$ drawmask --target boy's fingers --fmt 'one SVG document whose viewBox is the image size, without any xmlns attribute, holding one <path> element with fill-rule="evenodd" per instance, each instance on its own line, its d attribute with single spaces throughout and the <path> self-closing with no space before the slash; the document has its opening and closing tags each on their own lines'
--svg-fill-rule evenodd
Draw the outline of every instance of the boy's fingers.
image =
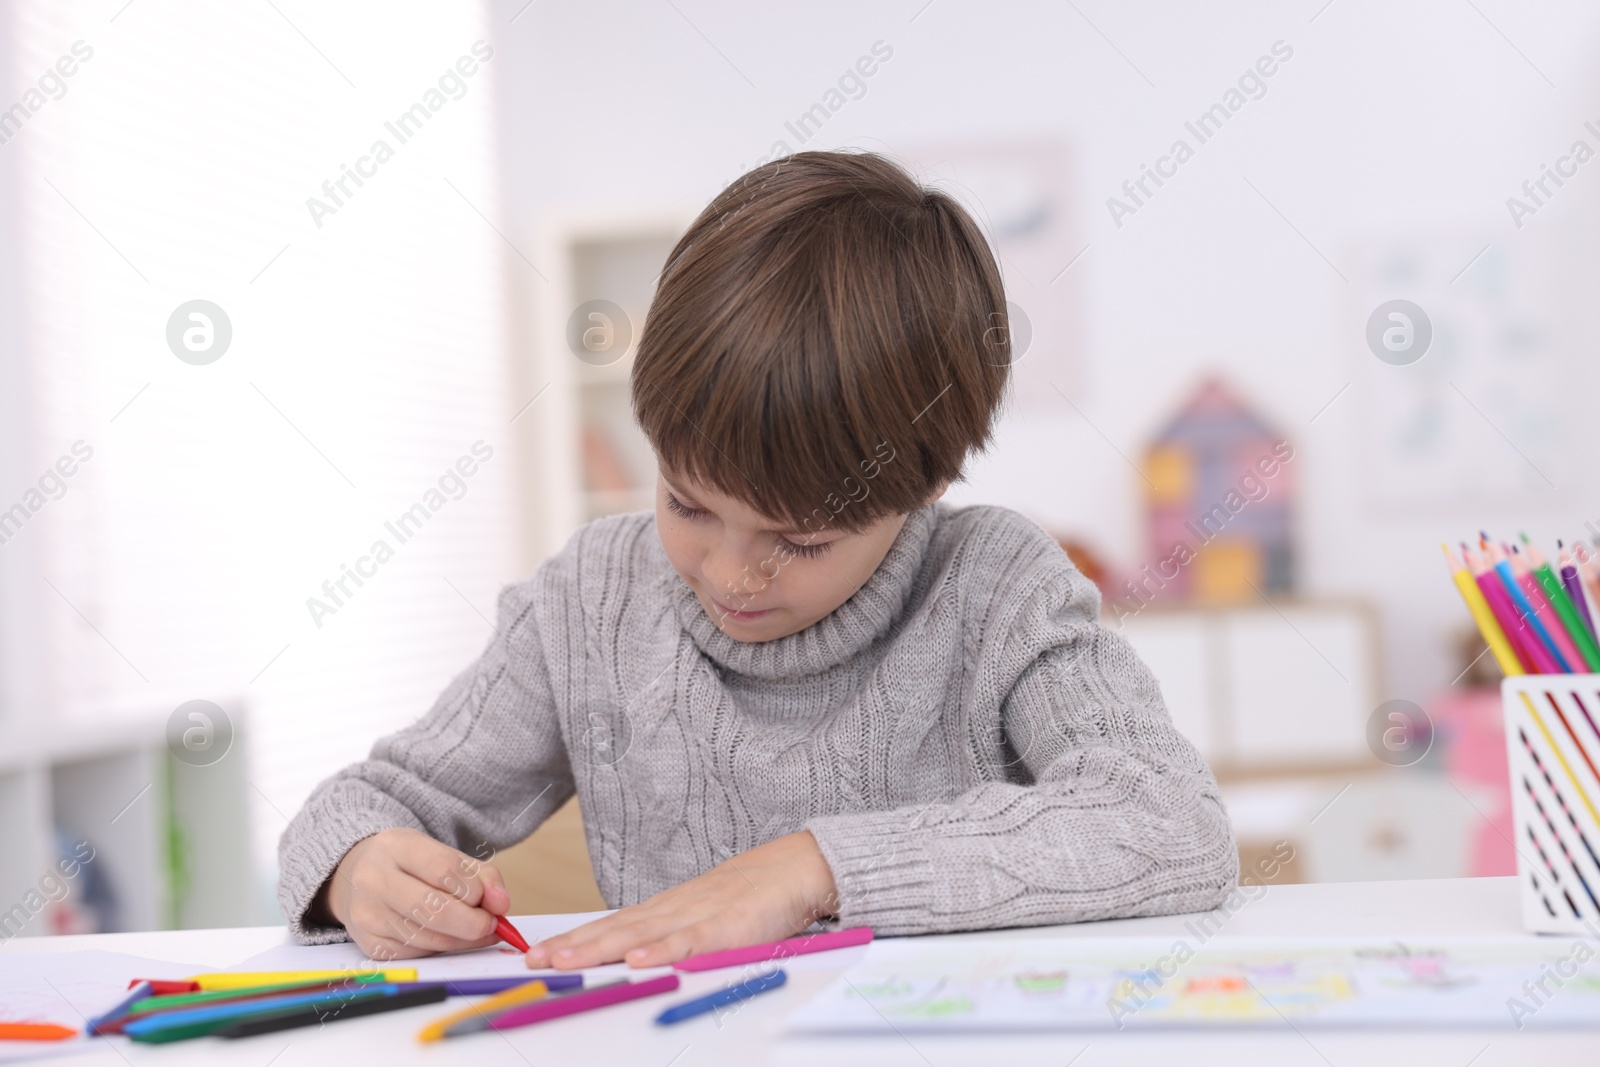
<svg viewBox="0 0 1600 1067">
<path fill-rule="evenodd" d="M 505 915 L 510 909 L 509 893 L 506 888 L 503 877 L 495 866 L 488 864 L 480 864 L 478 868 L 478 876 L 482 886 L 482 896 L 478 906 L 494 915 Z"/>
<path fill-rule="evenodd" d="M 670 964 L 705 951 L 713 951 L 717 946 L 710 941 L 710 932 L 697 923 L 692 926 L 681 928 L 655 941 L 639 945 L 625 953 L 624 960 L 632 967 L 650 967 Z"/>
<path fill-rule="evenodd" d="M 463 904 L 455 898 L 395 868 L 386 874 L 379 885 L 359 895 L 351 905 L 351 933 L 358 936 L 364 935 L 370 940 L 385 940 L 405 946 L 407 957 L 430 951 L 455 950 L 492 944 L 494 920 L 487 912 Z"/>
<path fill-rule="evenodd" d="M 430 840 L 419 842 L 419 848 L 408 850 L 396 859 L 400 870 L 428 886 L 446 894 L 471 907 L 476 907 L 483 901 L 484 887 L 480 877 L 486 866 L 458 851 Z"/>
<path fill-rule="evenodd" d="M 635 924 L 649 918 L 642 910 L 649 905 L 635 905 L 582 925 L 564 933 L 553 936 L 533 945 L 530 951 L 530 957 L 542 951 L 546 960 L 557 951 L 571 950 L 605 936 L 612 931 Z"/>
<path fill-rule="evenodd" d="M 603 933 L 591 929 L 608 920 L 599 920 L 574 930 L 533 944 L 525 957 L 531 967 L 550 966 L 557 955 L 568 956 L 580 948 L 588 945 Z"/>
<path fill-rule="evenodd" d="M 402 875 L 402 884 L 387 898 L 397 910 L 406 902 L 413 902 L 405 914 L 407 929 L 422 928 L 457 942 L 450 947 L 460 948 L 464 942 L 489 944 L 494 940 L 494 917 L 482 909 L 468 905 L 450 893 L 444 892 L 415 879 Z"/>
<path fill-rule="evenodd" d="M 463 936 L 425 909 L 415 909 L 410 912 L 390 911 L 375 932 L 406 948 L 406 955 L 420 955 L 427 952 L 458 952 L 463 949 L 475 949 L 494 942 L 493 933 L 483 936 Z M 453 907 L 465 907 L 461 903 Z"/>
<path fill-rule="evenodd" d="M 616 925 L 597 932 L 594 936 L 568 943 L 555 945 L 549 957 L 549 965 L 558 969 L 573 969 L 622 961 L 628 951 L 642 944 L 650 943 L 664 936 L 672 929 L 673 919 L 668 916 L 651 915 L 629 923 Z"/>
<path fill-rule="evenodd" d="M 463 939 L 430 926 L 419 926 L 410 918 L 396 914 L 390 929 L 394 936 L 403 941 L 409 955 L 419 955 L 428 953 L 459 951 L 487 946 L 495 942 L 496 938 Z"/>
<path fill-rule="evenodd" d="M 391 961 L 411 958 L 427 954 L 428 950 L 415 946 L 410 946 L 391 937 L 363 933 L 357 940 L 357 944 L 368 957 L 380 962 L 380 968 Z"/>
</svg>

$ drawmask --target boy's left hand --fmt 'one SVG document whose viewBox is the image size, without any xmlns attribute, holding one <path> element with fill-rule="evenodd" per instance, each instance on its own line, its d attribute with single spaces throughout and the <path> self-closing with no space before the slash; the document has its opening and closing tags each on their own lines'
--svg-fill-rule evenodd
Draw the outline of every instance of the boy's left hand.
<svg viewBox="0 0 1600 1067">
<path fill-rule="evenodd" d="M 836 906 L 836 889 L 830 868 L 808 830 L 783 836 L 732 858 L 704 874 L 631 907 L 534 945 L 526 956 L 528 967 L 574 969 L 621 961 L 637 968 L 667 965 L 692 955 L 779 940 L 797 935 L 818 918 L 831 914 Z"/>
</svg>

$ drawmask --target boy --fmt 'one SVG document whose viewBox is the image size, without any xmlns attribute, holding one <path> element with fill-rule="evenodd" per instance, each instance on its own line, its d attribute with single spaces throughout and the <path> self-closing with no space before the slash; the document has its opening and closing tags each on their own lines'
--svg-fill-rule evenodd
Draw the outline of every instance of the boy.
<svg viewBox="0 0 1600 1067">
<path fill-rule="evenodd" d="M 282 837 L 280 902 L 301 942 L 351 938 L 378 959 L 489 945 L 509 899 L 489 856 L 527 835 L 576 791 L 599 886 L 615 914 L 533 947 L 529 966 L 662 965 L 692 954 L 791 936 L 823 917 L 896 935 L 1210 909 L 1235 884 L 1237 856 L 1214 778 L 1196 751 L 1172 726 L 1155 680 L 1122 639 L 1098 625 L 1099 594 L 1041 529 L 1008 510 L 936 503 L 971 451 L 987 444 L 1011 360 L 1000 274 L 979 229 L 959 206 L 876 155 L 811 152 L 758 167 L 718 195 L 682 238 L 663 269 L 632 371 L 633 409 L 660 460 L 656 510 L 590 523 L 530 580 L 501 594 L 496 637 L 417 725 L 377 742 L 370 757 L 322 783 Z"/>
</svg>

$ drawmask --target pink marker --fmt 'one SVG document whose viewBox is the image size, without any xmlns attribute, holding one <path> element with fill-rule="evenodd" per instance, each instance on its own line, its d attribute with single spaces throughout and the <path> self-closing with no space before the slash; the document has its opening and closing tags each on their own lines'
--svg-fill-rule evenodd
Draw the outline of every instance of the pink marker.
<svg viewBox="0 0 1600 1067">
<path fill-rule="evenodd" d="M 591 990 L 562 995 L 507 1009 L 488 1020 L 488 1028 L 494 1030 L 506 1030 L 673 991 L 679 988 L 680 980 L 676 975 L 666 975 L 638 982 L 621 982 L 597 987 Z"/>
<path fill-rule="evenodd" d="M 805 935 L 781 941 L 691 956 L 673 965 L 678 971 L 695 972 L 775 961 L 799 955 L 845 948 L 866 944 L 873 940 L 873 931 L 865 926 L 833 932 Z"/>
</svg>

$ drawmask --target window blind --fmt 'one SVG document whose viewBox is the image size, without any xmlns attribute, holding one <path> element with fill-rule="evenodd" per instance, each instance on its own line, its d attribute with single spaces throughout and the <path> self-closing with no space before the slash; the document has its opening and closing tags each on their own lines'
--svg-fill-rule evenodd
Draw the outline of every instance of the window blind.
<svg viewBox="0 0 1600 1067">
<path fill-rule="evenodd" d="M 269 865 L 279 831 L 320 777 L 363 755 L 375 736 L 415 719 L 490 637 L 497 588 L 516 577 L 507 326 L 508 250 L 500 233 L 491 86 L 496 62 L 483 10 L 476 5 L 216 5 L 148 0 L 94 11 L 28 0 L 11 7 L 14 82 L 0 101 L 0 128 L 18 189 L 24 313 L 16 334 L 27 372 L 33 466 L 77 456 L 73 473 L 33 511 L 22 498 L 31 482 L 0 486 L 0 510 L 20 502 L 28 513 L 0 553 L 29 541 L 38 585 L 43 706 L 12 710 L 84 730 L 117 715 L 163 712 L 198 697 L 245 716 L 257 854 Z M 184 349 L 195 344 L 232 332 L 220 356 Z M 420 505 L 403 543 L 386 526 Z M 194 319 L 181 310 L 195 300 L 222 310 Z"/>
</svg>

